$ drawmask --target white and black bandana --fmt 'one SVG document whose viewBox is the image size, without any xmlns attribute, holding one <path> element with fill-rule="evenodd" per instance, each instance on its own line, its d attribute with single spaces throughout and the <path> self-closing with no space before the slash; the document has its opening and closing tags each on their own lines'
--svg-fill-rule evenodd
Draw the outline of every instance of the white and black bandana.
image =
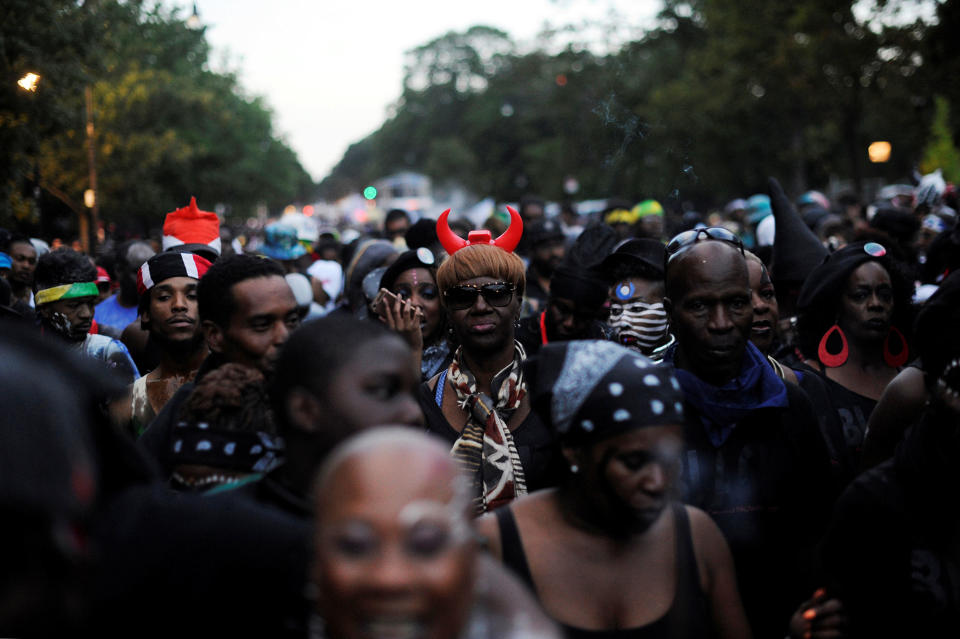
<svg viewBox="0 0 960 639">
<path fill-rule="evenodd" d="M 606 438 L 628 430 L 648 426 L 683 423 L 683 395 L 671 367 L 656 364 L 634 351 L 610 342 L 593 340 L 579 340 L 545 345 L 526 371 L 533 406 L 545 420 L 552 424 L 562 439 L 569 442 Z"/>
</svg>

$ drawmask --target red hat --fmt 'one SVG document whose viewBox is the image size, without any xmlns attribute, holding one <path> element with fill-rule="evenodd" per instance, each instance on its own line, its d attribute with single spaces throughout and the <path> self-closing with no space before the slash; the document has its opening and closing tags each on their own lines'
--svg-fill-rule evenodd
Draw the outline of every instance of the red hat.
<svg viewBox="0 0 960 639">
<path fill-rule="evenodd" d="M 98 284 L 105 283 L 110 283 L 111 279 L 107 271 L 102 266 L 97 266 L 96 269 L 97 275 L 94 281 Z"/>
<path fill-rule="evenodd" d="M 172 249 L 181 252 L 190 252 L 206 254 L 212 252 L 219 256 L 221 249 L 221 242 L 219 232 L 219 220 L 216 213 L 198 210 L 195 197 L 191 197 L 189 205 L 167 214 L 163 228 L 162 250 L 166 251 Z"/>
</svg>

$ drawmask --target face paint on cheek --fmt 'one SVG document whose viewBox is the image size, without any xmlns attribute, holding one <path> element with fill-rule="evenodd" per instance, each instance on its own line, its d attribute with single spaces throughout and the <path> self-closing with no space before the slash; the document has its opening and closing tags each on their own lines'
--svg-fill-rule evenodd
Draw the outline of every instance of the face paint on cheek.
<svg viewBox="0 0 960 639">
<path fill-rule="evenodd" d="M 610 318 L 609 325 L 616 331 L 620 343 L 640 350 L 651 349 L 660 343 L 666 335 L 668 330 L 667 314 L 662 303 L 647 304 L 642 302 L 634 302 L 625 307 L 619 315 Z"/>
<path fill-rule="evenodd" d="M 64 335 L 70 335 L 72 332 L 72 324 L 67 316 L 59 312 L 53 312 L 50 319 L 51 324 L 56 331 Z"/>
</svg>

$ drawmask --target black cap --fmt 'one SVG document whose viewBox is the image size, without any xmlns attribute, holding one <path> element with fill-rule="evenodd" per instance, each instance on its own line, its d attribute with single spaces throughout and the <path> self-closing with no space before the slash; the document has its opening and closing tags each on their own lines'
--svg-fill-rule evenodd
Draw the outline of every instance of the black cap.
<svg viewBox="0 0 960 639">
<path fill-rule="evenodd" d="M 608 297 L 608 289 L 607 282 L 597 270 L 578 268 L 569 264 L 561 264 L 554 272 L 551 278 L 550 291 L 551 298 L 562 298 L 571 300 L 584 310 L 598 311 L 602 308 Z"/>
<path fill-rule="evenodd" d="M 430 248 L 439 242 L 436 227 L 436 221 L 426 218 L 421 218 L 408 229 L 404 237 L 408 248 L 413 249 L 417 249 L 423 247 Z"/>
<path fill-rule="evenodd" d="M 657 240 L 650 238 L 638 238 L 625 240 L 616 247 L 613 252 L 602 261 L 600 265 L 601 270 L 609 277 L 623 265 L 642 271 L 648 271 L 654 273 L 660 278 L 664 278 L 664 266 L 666 255 L 665 246 Z"/>
<path fill-rule="evenodd" d="M 920 227 L 921 221 L 912 211 L 888 205 L 879 206 L 870 222 L 870 226 L 886 233 L 895 240 L 902 243 L 909 243 Z"/>
<path fill-rule="evenodd" d="M 400 275 L 407 270 L 415 268 L 423 268 L 432 269 L 436 267 L 436 261 L 435 257 L 431 251 L 423 246 L 415 250 L 410 250 L 403 253 L 387 268 L 380 279 L 379 286 L 389 290 Z"/>
<path fill-rule="evenodd" d="M 535 247 L 540 244 L 550 241 L 562 240 L 565 238 L 561 226 L 555 221 L 551 219 L 545 219 L 543 220 L 537 220 L 528 224 L 524 230 L 524 236 L 528 238 L 530 247 Z"/>
</svg>

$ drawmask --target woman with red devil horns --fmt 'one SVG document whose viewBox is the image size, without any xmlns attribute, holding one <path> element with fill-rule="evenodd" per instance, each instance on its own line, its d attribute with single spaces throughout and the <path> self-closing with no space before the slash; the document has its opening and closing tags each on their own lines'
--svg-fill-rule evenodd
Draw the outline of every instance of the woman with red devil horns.
<svg viewBox="0 0 960 639">
<path fill-rule="evenodd" d="M 800 346 L 806 361 L 799 369 L 803 374 L 819 376 L 823 381 L 824 397 L 811 399 L 822 411 L 827 403 L 835 414 L 838 433 L 826 433 L 829 443 L 835 458 L 852 471 L 857 469 L 867 422 L 883 390 L 909 359 L 908 340 L 911 288 L 883 246 L 875 242 L 858 242 L 847 246 L 829 255 L 807 278 L 800 292 L 798 300 Z"/>
<path fill-rule="evenodd" d="M 448 224 L 449 209 L 440 216 L 437 225 L 438 238 L 450 256 L 438 269 L 437 282 L 452 339 L 458 346 L 448 368 L 421 385 L 419 397 L 429 431 L 447 440 L 453 446 L 451 452 L 471 478 L 475 510 L 479 515 L 531 491 L 557 484 L 561 458 L 552 432 L 531 410 L 522 368 L 526 353 L 513 336 L 519 316 L 525 284 L 523 261 L 512 253 L 522 236 L 522 222 L 518 213 L 508 206 L 512 225 L 495 240 L 489 231 L 471 231 L 466 241 L 451 231 Z"/>
</svg>

